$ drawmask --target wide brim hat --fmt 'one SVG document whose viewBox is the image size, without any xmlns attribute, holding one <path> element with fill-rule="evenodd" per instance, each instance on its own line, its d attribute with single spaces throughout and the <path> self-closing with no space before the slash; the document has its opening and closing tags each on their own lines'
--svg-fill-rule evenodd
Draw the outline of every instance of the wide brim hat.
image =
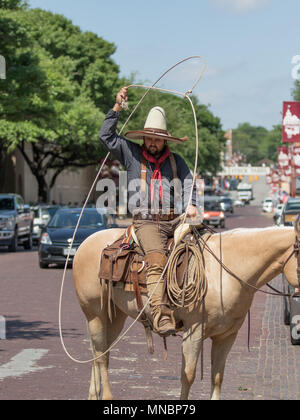
<svg viewBox="0 0 300 420">
<path fill-rule="evenodd" d="M 158 139 L 162 139 L 168 141 L 178 143 L 183 143 L 189 139 L 187 137 L 181 138 L 177 138 L 172 136 L 167 130 L 166 117 L 165 112 L 162 108 L 157 106 L 151 109 L 146 120 L 145 125 L 143 130 L 129 131 L 125 134 L 125 137 L 131 140 L 144 140 L 144 137 L 149 137 Z"/>
</svg>

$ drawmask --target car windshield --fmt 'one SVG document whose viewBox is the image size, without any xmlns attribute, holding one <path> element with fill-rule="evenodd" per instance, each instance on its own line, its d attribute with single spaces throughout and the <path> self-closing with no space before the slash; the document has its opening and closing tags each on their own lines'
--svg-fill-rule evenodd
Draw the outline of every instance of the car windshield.
<svg viewBox="0 0 300 420">
<path fill-rule="evenodd" d="M 205 201 L 204 206 L 205 211 L 222 211 L 222 209 L 219 203 L 213 202 L 206 202 Z"/>
<path fill-rule="evenodd" d="M 46 217 L 48 216 L 49 218 L 49 214 L 48 209 L 44 208 L 40 208 L 42 209 L 35 209 L 34 212 L 34 217 L 36 218 L 40 218 L 40 215 L 43 219 L 44 215 Z M 40 212 L 39 210 L 41 210 L 41 214 Z"/>
<path fill-rule="evenodd" d="M 52 228 L 75 228 L 77 224 L 78 220 L 80 216 L 80 212 L 56 212 L 53 217 L 48 226 Z M 79 227 L 82 228 L 100 228 L 103 224 L 103 216 L 96 212 L 88 212 L 83 214 Z"/>
<path fill-rule="evenodd" d="M 53 217 L 56 212 L 59 208 L 60 207 L 55 207 L 55 206 L 53 207 L 48 207 L 47 210 L 48 214 L 49 212 L 50 217 Z"/>
<path fill-rule="evenodd" d="M 8 198 L 1 198 L 0 201 L 0 210 L 14 210 L 14 200 L 12 198 L 6 197 Z"/>
<path fill-rule="evenodd" d="M 295 210 L 300 211 L 300 201 L 296 201 L 294 202 L 288 202 L 286 206 L 286 210 Z"/>
</svg>

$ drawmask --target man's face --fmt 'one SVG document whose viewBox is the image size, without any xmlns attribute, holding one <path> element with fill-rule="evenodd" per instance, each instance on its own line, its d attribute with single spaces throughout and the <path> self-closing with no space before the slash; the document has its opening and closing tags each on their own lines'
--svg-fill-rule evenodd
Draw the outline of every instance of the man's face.
<svg viewBox="0 0 300 420">
<path fill-rule="evenodd" d="M 146 137 L 144 139 L 144 144 L 147 151 L 149 153 L 154 156 L 156 156 L 160 155 L 163 150 L 165 146 L 166 142 L 165 140 L 161 139 Z"/>
</svg>

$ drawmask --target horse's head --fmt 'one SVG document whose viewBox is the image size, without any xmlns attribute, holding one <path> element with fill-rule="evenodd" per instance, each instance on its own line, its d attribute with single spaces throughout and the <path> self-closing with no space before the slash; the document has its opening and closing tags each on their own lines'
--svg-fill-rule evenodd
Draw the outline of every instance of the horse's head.
<svg viewBox="0 0 300 420">
<path fill-rule="evenodd" d="M 283 272 L 288 282 L 293 286 L 299 288 L 300 286 L 300 212 L 294 222 L 294 232 L 295 234 L 294 239 L 288 259 L 285 264 Z"/>
</svg>

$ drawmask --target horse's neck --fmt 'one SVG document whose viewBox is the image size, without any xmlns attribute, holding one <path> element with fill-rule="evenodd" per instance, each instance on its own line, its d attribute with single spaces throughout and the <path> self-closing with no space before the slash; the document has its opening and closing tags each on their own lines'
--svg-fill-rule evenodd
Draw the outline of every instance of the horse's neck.
<svg viewBox="0 0 300 420">
<path fill-rule="evenodd" d="M 293 243 L 294 233 L 293 229 L 273 227 L 275 228 L 255 229 L 240 229 L 223 233 L 222 244 L 225 265 L 229 268 L 240 278 L 247 283 L 259 288 L 278 275 L 282 270 L 284 262 L 287 258 Z"/>
</svg>

